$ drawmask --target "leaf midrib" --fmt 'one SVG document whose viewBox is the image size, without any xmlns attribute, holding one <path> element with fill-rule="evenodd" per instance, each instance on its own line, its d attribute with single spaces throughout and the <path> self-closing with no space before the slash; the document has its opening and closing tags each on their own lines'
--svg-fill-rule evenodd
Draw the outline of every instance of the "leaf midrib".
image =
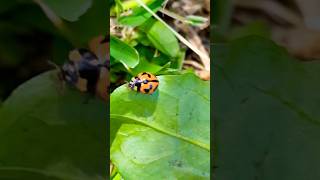
<svg viewBox="0 0 320 180">
<path fill-rule="evenodd" d="M 209 145 L 205 143 L 200 142 L 190 138 L 185 137 L 179 134 L 172 132 L 169 131 L 165 129 L 158 126 L 147 124 L 146 122 L 136 119 L 122 115 L 112 114 L 110 114 L 110 119 L 117 119 L 121 120 L 122 119 L 126 119 L 151 128 L 155 130 L 165 134 L 182 140 L 189 143 L 197 146 L 208 151 L 210 151 L 210 145 Z"/>
</svg>

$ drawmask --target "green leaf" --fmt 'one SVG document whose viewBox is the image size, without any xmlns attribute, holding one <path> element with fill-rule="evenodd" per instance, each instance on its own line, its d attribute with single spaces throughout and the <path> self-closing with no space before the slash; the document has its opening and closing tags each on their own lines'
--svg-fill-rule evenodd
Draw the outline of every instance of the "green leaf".
<svg viewBox="0 0 320 180">
<path fill-rule="evenodd" d="M 176 69 L 181 70 L 182 68 L 186 53 L 186 50 L 184 49 L 180 51 L 179 52 L 175 58 L 172 62 L 171 68 L 172 68 Z"/>
<path fill-rule="evenodd" d="M 143 179 L 164 179 L 175 179 L 180 178 L 185 179 L 189 177 L 197 179 L 209 179 L 210 145 L 210 115 L 209 96 L 210 92 L 209 83 L 201 80 L 193 74 L 189 73 L 181 75 L 173 75 L 159 76 L 159 86 L 157 91 L 151 95 L 138 93 L 129 89 L 126 84 L 118 88 L 112 93 L 110 102 L 111 134 L 111 159 L 118 169 L 120 173 L 124 178 L 133 179 L 136 177 Z M 197 106 L 190 105 L 191 102 Z"/>
<path fill-rule="evenodd" d="M 66 20 L 71 21 L 77 21 L 81 15 L 82 15 L 90 8 L 92 4 L 92 0 L 70 0 L 66 1 L 52 0 L 41 0 L 50 7 L 56 14 L 57 15 Z"/>
<path fill-rule="evenodd" d="M 162 52 L 167 55 L 171 57 L 177 57 L 179 54 L 179 50 L 180 50 L 179 46 L 178 41 L 175 36 L 165 25 L 158 21 L 155 21 L 152 25 L 146 32 L 148 38 L 155 47 Z M 148 23 L 151 23 L 151 21 L 148 21 Z"/>
<path fill-rule="evenodd" d="M 106 179 L 100 176 L 90 175 L 86 175 L 80 170 L 65 162 L 63 162 L 58 164 L 54 164 L 48 167 L 43 170 L 33 168 L 17 167 L 0 167 L 0 178 L 3 179 L 20 179 L 24 178 L 31 179 L 36 179 L 57 180 L 101 180 Z"/>
<path fill-rule="evenodd" d="M 45 177 L 50 174 L 57 179 L 67 180 L 72 179 L 66 177 L 91 177 L 95 179 L 106 177 L 106 142 L 105 135 L 107 124 L 105 120 L 106 114 L 106 104 L 101 100 L 94 98 L 90 98 L 86 104 L 87 96 L 77 91 L 70 88 L 61 89 L 59 85 L 60 82 L 57 77 L 56 71 L 50 71 L 33 78 L 17 88 L 12 94 L 2 105 L 0 112 L 0 140 L 1 144 L 0 153 L 0 179 L 2 179 L 2 175 L 8 178 L 15 177 L 18 179 L 31 179 L 37 174 Z M 68 176 L 53 172 L 57 164 L 66 164 L 70 168 L 63 168 Z M 74 173 L 72 169 L 77 169 Z"/>
<path fill-rule="evenodd" d="M 232 40 L 244 37 L 251 35 L 261 36 L 267 38 L 269 38 L 271 33 L 270 29 L 266 23 L 261 21 L 254 21 L 244 26 L 234 27 L 233 28 L 231 32 L 229 33 L 228 38 Z"/>
<path fill-rule="evenodd" d="M 163 67 L 156 64 L 151 63 L 148 61 L 143 57 L 141 57 L 140 60 L 139 64 L 133 69 L 132 69 L 131 73 L 132 75 L 136 75 L 141 72 L 149 72 L 155 74 L 162 69 L 163 69 Z"/>
<path fill-rule="evenodd" d="M 320 63 L 316 61 L 309 63 L 298 61 L 290 57 L 286 51 L 268 39 L 254 36 L 250 36 L 232 42 L 224 46 L 215 46 L 215 64 L 214 68 L 215 76 L 214 86 L 215 108 L 214 114 L 215 124 L 214 128 L 216 146 L 214 152 L 215 179 L 233 179 L 244 180 L 267 179 L 295 180 L 306 179 L 316 179 L 320 178 L 320 171 L 309 171 L 320 164 L 320 113 L 319 108 L 320 90 L 319 81 Z"/>
<path fill-rule="evenodd" d="M 73 42 L 78 42 L 77 46 L 86 46 L 89 41 L 93 38 L 97 36 L 106 35 L 109 27 L 109 20 L 107 12 L 108 2 L 104 0 L 93 0 L 91 6 L 77 21 L 73 22 L 67 22 L 66 25 L 68 29 L 69 29 L 68 34 L 72 39 Z"/>
<path fill-rule="evenodd" d="M 128 16 L 121 16 L 118 20 L 118 22 L 124 25 L 133 26 L 133 27 L 138 26 L 142 24 L 148 20 L 152 15 L 146 10 L 142 7 L 138 7 L 138 8 L 133 9 L 133 13 Z M 165 0 L 155 0 L 149 4 L 148 7 L 154 12 L 158 11 L 161 7 L 164 1 Z"/>
<path fill-rule="evenodd" d="M 115 59 L 119 61 L 125 65 L 126 67 L 133 68 L 139 63 L 139 55 L 137 51 L 132 47 L 122 41 L 114 36 L 111 35 L 110 38 L 110 55 Z"/>
<path fill-rule="evenodd" d="M 190 15 L 186 17 L 186 21 L 191 25 L 196 26 L 203 26 L 208 20 L 209 19 L 201 16 Z"/>
</svg>

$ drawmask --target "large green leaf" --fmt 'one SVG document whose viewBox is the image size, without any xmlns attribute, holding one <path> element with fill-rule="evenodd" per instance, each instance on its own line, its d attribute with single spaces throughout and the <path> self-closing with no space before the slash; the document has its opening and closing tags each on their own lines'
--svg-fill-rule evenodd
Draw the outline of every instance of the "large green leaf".
<svg viewBox="0 0 320 180">
<path fill-rule="evenodd" d="M 118 88 L 112 93 L 110 105 L 111 129 L 111 142 L 113 142 L 111 149 L 111 157 L 112 161 L 117 167 L 124 178 L 133 179 L 172 179 L 176 178 L 189 179 L 209 179 L 210 149 L 210 131 L 209 82 L 202 81 L 192 73 L 188 73 L 181 75 L 171 75 L 159 76 L 159 89 L 152 95 L 141 94 L 131 90 L 125 85 Z"/>
<path fill-rule="evenodd" d="M 0 112 L 0 140 L 1 144 L 0 153 L 0 179 L 12 178 L 23 179 L 30 179 L 40 176 L 44 179 L 48 176 L 55 179 L 68 180 L 73 179 L 69 177 L 78 177 L 74 179 L 101 179 L 106 176 L 106 143 L 105 134 L 107 125 L 106 118 L 106 106 L 104 102 L 92 97 L 87 101 L 88 97 L 75 90 L 69 88 L 61 89 L 55 71 L 51 71 L 33 78 L 16 89 L 12 94 L 2 105 Z"/>
<path fill-rule="evenodd" d="M 304 63 L 290 57 L 284 49 L 279 47 L 269 40 L 262 38 L 251 36 L 234 41 L 225 46 L 215 46 L 215 63 L 214 70 L 215 74 L 214 89 L 214 110 L 215 127 L 214 132 L 215 136 L 214 163 L 215 168 L 214 175 L 216 179 L 230 179 L 245 180 L 268 179 L 295 180 L 320 178 L 320 172 L 313 168 L 320 166 L 320 109 L 320 88 L 318 79 L 320 75 L 320 62 Z"/>
</svg>

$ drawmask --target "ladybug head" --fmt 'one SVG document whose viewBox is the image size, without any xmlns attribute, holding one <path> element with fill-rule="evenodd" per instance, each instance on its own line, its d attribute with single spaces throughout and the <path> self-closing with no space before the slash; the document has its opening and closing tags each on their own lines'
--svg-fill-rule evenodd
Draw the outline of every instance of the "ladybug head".
<svg viewBox="0 0 320 180">
<path fill-rule="evenodd" d="M 129 85 L 128 83 L 129 88 L 133 89 L 137 86 L 141 86 L 142 81 L 137 77 L 136 77 L 132 78 L 132 79 L 129 83 Z"/>
</svg>

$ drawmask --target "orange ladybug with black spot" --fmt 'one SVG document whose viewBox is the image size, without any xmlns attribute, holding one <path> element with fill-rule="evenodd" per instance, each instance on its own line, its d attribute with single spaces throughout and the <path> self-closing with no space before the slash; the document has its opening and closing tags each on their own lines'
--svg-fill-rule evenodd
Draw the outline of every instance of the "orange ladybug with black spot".
<svg viewBox="0 0 320 180">
<path fill-rule="evenodd" d="M 57 67 L 60 71 L 59 76 L 63 80 L 69 84 L 75 87 L 82 92 L 88 92 L 91 94 L 95 94 L 100 97 L 104 100 L 107 100 L 108 96 L 108 92 L 109 82 L 108 76 L 110 68 L 109 64 L 108 47 L 108 36 L 104 37 L 100 36 L 94 39 L 95 43 L 90 43 L 90 49 L 82 48 L 78 48 L 73 50 L 69 52 L 68 60 L 64 63 L 62 67 Z"/>
<path fill-rule="evenodd" d="M 144 94 L 152 94 L 157 90 L 159 83 L 158 78 L 154 75 L 148 72 L 144 72 L 140 73 L 136 76 L 132 78 L 128 85 L 130 89 L 131 89 Z"/>
</svg>

